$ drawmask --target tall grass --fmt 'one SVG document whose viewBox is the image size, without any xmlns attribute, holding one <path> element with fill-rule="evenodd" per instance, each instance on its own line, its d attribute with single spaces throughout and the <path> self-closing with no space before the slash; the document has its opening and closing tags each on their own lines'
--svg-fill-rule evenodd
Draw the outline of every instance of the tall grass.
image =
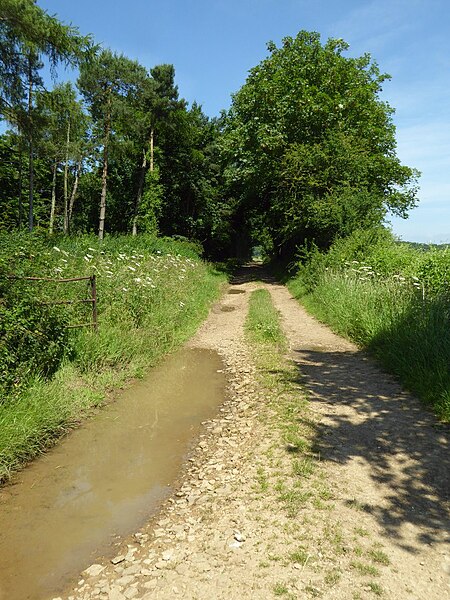
<svg viewBox="0 0 450 600">
<path fill-rule="evenodd" d="M 31 373 L 18 392 L 13 391 L 0 402 L 0 479 L 6 479 L 12 471 L 53 443 L 55 439 L 83 418 L 88 411 L 105 401 L 110 391 L 116 389 L 132 377 L 141 376 L 165 354 L 178 346 L 191 335 L 205 316 L 212 301 L 218 296 L 220 284 L 226 279 L 200 260 L 195 248 L 190 244 L 147 236 L 132 238 L 128 236 L 107 239 L 101 244 L 93 237 L 87 237 L 47 240 L 38 236 L 13 236 L 1 235 L 0 240 L 0 264 L 9 273 L 63 278 L 97 274 L 99 329 L 97 334 L 90 329 L 71 330 L 65 353 L 61 353 L 59 370 L 50 378 L 39 372 Z M 46 301 L 75 298 L 86 293 L 82 285 L 33 284 L 34 295 Z M 60 306 L 62 318 L 71 323 L 90 320 L 89 309 Z"/>
<path fill-rule="evenodd" d="M 355 252 L 358 239 L 338 242 L 327 256 L 315 255 L 301 267 L 298 273 L 288 284 L 290 290 L 316 317 L 328 324 L 338 333 L 351 339 L 371 353 L 408 388 L 420 397 L 444 421 L 450 421 L 450 254 L 445 250 L 427 253 L 396 245 L 385 238 Z M 397 246 L 399 255 L 394 254 Z"/>
</svg>

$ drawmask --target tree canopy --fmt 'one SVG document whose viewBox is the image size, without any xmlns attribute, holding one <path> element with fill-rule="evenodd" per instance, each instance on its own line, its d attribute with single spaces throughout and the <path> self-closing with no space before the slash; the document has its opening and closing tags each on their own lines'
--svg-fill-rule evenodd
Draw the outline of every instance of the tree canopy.
<svg viewBox="0 0 450 600">
<path fill-rule="evenodd" d="M 215 120 L 207 117 L 198 103 L 190 105 L 179 95 L 173 64 L 160 64 L 148 69 L 133 59 L 93 45 L 92 39 L 44 12 L 33 0 L 0 0 L 0 115 L 12 128 L 0 136 L 0 150 L 5 159 L 0 166 L 0 228 L 22 227 L 28 203 L 29 229 L 36 225 L 53 233 L 98 231 L 100 237 L 113 232 L 149 232 L 187 237 L 201 242 L 209 256 L 245 255 L 253 244 L 262 244 L 269 253 L 293 255 L 298 247 L 310 242 L 326 249 L 335 238 L 349 235 L 354 229 L 381 224 L 389 212 L 404 216 L 416 202 L 418 172 L 400 163 L 397 154 L 392 108 L 380 98 L 386 76 L 368 54 L 355 58 L 347 56 L 348 45 L 342 40 L 321 41 L 319 33 L 302 31 L 294 38 L 285 38 L 280 46 L 268 43 L 268 56 L 250 71 L 247 81 L 232 98 L 231 108 Z M 79 68 L 78 84 L 57 84 L 46 90 L 42 76 L 43 61 L 48 61 L 55 71 L 61 61 Z"/>
<path fill-rule="evenodd" d="M 396 143 L 391 107 L 380 99 L 379 94 L 387 75 L 381 73 L 368 54 L 356 59 L 343 56 L 348 47 L 344 41 L 331 39 L 322 45 L 319 34 L 302 31 L 294 38 L 285 38 L 279 49 L 272 43 L 268 44 L 269 56 L 251 71 L 245 84 L 234 96 L 227 118 L 222 145 L 226 159 L 226 174 L 229 193 L 235 196 L 243 207 L 252 235 L 274 249 L 291 248 L 309 239 L 321 246 L 328 246 L 336 236 L 346 235 L 355 228 L 381 222 L 388 211 L 404 216 L 416 201 L 416 172 L 400 163 L 395 153 Z"/>
</svg>

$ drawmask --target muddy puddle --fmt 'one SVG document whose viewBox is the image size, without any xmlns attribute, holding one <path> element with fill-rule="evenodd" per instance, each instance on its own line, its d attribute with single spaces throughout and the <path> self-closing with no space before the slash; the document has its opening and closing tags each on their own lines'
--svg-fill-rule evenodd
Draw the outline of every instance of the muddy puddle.
<svg viewBox="0 0 450 600">
<path fill-rule="evenodd" d="M 115 553 L 111 545 L 117 538 L 136 531 L 168 495 L 187 457 L 202 421 L 213 417 L 225 394 L 225 380 L 220 359 L 216 353 L 205 350 L 183 349 L 153 370 L 147 379 L 137 383 L 121 394 L 118 400 L 103 410 L 80 429 L 73 432 L 54 449 L 21 472 L 11 484 L 0 490 L 0 600 L 42 600 L 55 596 L 82 570 L 91 564 L 99 555 Z"/>
</svg>

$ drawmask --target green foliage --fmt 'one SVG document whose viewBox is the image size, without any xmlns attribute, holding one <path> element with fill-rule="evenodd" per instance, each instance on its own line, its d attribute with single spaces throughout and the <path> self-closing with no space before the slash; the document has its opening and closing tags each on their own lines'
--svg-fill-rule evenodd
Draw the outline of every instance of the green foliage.
<svg viewBox="0 0 450 600">
<path fill-rule="evenodd" d="M 62 23 L 37 6 L 35 0 L 2 0 L 0 11 L 0 39 L 2 50 L 0 54 L 0 116 L 14 122 L 17 122 L 17 108 L 22 102 L 25 96 L 25 89 L 29 56 L 31 52 L 37 57 L 42 54 L 48 58 L 54 69 L 59 61 L 74 65 L 89 54 L 92 45 L 90 36 L 81 36 L 77 28 Z"/>
<path fill-rule="evenodd" d="M 55 372 L 63 360 L 68 340 L 65 315 L 53 307 L 43 305 L 35 298 L 32 290 L 19 282 L 4 279 L 5 271 L 0 269 L 0 401 L 4 400 L 8 395 L 15 395 L 23 389 L 32 377 L 49 377 Z"/>
<path fill-rule="evenodd" d="M 161 210 L 161 206 L 163 201 L 163 187 L 160 183 L 159 170 L 155 169 L 154 171 L 148 171 L 145 177 L 145 182 L 144 191 L 141 204 L 139 208 L 138 219 L 138 229 L 144 233 L 151 233 L 156 234 L 158 231 L 158 222 Z"/>
<path fill-rule="evenodd" d="M 229 193 L 240 199 L 255 229 L 254 236 L 262 241 L 270 234 L 275 249 L 284 249 L 291 255 L 295 245 L 309 238 L 325 249 L 337 237 L 351 233 L 355 228 L 380 223 L 388 210 L 403 216 L 415 204 L 417 172 L 400 164 L 395 154 L 395 130 L 392 120 L 392 109 L 378 97 L 387 75 L 381 73 L 368 54 L 358 58 L 347 58 L 342 54 L 349 48 L 344 41 L 331 39 L 322 45 L 319 34 L 302 31 L 294 38 L 285 38 L 280 49 L 270 42 L 268 57 L 252 70 L 245 84 L 234 97 L 227 119 L 222 144 Z"/>
<path fill-rule="evenodd" d="M 302 257 L 297 276 L 290 282 L 290 289 L 318 317 L 332 326 L 337 332 L 350 338 L 373 353 L 384 366 L 398 376 L 405 385 L 421 397 L 424 402 L 432 406 L 438 416 L 445 420 L 450 419 L 450 303 L 450 254 L 447 249 L 432 249 L 427 252 L 417 251 L 412 246 L 397 243 L 386 229 L 357 231 L 349 238 L 337 240 L 326 255 L 316 249 Z"/>
<path fill-rule="evenodd" d="M 54 284 L 46 282 L 0 282 L 0 392 L 4 395 L 0 410 L 0 481 L 23 461 L 41 451 L 87 410 L 104 400 L 106 390 L 121 386 L 127 378 L 141 375 L 165 353 L 177 347 L 193 333 L 217 295 L 219 286 L 225 278 L 200 261 L 195 244 L 151 235 L 106 237 L 101 244 L 95 236 L 53 237 L 37 233 L 33 235 L 0 233 L 0 272 L 10 274 L 65 278 L 97 274 L 99 330 L 96 335 L 90 328 L 66 330 L 65 325 L 91 321 L 90 306 L 49 306 L 40 302 L 86 298 L 86 283 Z"/>
</svg>

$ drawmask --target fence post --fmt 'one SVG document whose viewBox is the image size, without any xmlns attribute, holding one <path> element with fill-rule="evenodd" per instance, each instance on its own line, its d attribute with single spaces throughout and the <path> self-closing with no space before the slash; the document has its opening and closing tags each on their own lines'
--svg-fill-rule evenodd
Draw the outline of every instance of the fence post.
<svg viewBox="0 0 450 600">
<path fill-rule="evenodd" d="M 92 311 L 93 327 L 95 332 L 98 332 L 97 306 L 97 302 L 96 281 L 96 277 L 97 276 L 93 275 L 90 278 L 91 287 L 92 307 Z"/>
</svg>

